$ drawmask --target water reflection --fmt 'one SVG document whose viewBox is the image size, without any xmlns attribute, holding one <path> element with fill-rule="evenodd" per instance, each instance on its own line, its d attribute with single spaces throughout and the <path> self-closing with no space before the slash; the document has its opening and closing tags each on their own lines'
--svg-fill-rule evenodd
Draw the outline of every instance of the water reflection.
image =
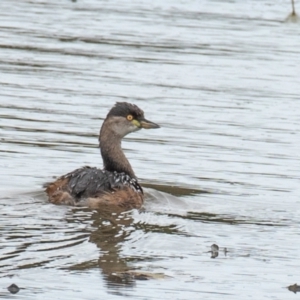
<svg viewBox="0 0 300 300">
<path fill-rule="evenodd" d="M 91 225 L 95 228 L 90 236 L 89 241 L 96 244 L 101 251 L 101 254 L 98 261 L 98 264 L 109 286 L 110 283 L 119 284 L 132 285 L 134 280 L 124 280 L 116 274 L 125 272 L 129 270 L 128 262 L 126 258 L 120 256 L 122 244 L 125 240 L 129 238 L 131 233 L 135 228 L 132 227 L 133 220 L 129 214 L 118 214 L 114 215 L 104 214 L 97 210 L 92 216 L 93 224 Z"/>
<path fill-rule="evenodd" d="M 106 281 L 108 287 L 118 285 L 133 286 L 136 280 L 145 280 L 153 278 L 163 278 L 168 277 L 165 275 L 139 271 L 135 266 L 136 262 L 153 260 L 152 256 L 144 257 L 126 256 L 122 255 L 122 247 L 125 242 L 130 240 L 132 233 L 139 232 L 140 238 L 143 239 L 144 235 L 150 233 L 169 234 L 183 234 L 175 224 L 165 226 L 153 225 L 142 222 L 136 222 L 130 212 L 120 213 L 109 213 L 98 210 L 94 210 L 90 217 L 91 225 L 91 231 L 88 240 L 99 248 L 100 253 L 98 261 L 86 261 L 82 263 L 73 265 L 66 269 L 73 270 L 87 270 L 91 268 L 99 267 Z M 77 217 L 68 218 L 69 223 L 74 222 L 74 226 L 78 221 Z M 89 212 L 89 209 L 85 210 L 79 210 L 74 210 L 76 216 L 76 213 L 85 211 Z"/>
<path fill-rule="evenodd" d="M 76 229 L 77 224 L 82 222 L 90 224 L 90 228 L 88 235 L 86 229 L 80 234 L 78 230 L 78 236 L 85 236 L 89 242 L 96 245 L 99 250 L 99 259 L 86 260 L 80 263 L 65 267 L 62 269 L 73 271 L 86 271 L 92 269 L 99 268 L 108 288 L 116 288 L 116 286 L 132 287 L 135 286 L 137 280 L 143 280 L 163 278 L 167 278 L 167 274 L 159 273 L 145 272 L 136 265 L 142 262 L 154 262 L 157 258 L 150 255 L 123 255 L 124 248 L 136 249 L 135 245 L 137 241 L 145 239 L 148 235 L 159 234 L 162 238 L 167 240 L 170 235 L 190 237 L 200 237 L 204 233 L 197 234 L 188 232 L 178 225 L 178 220 L 182 219 L 189 222 L 200 221 L 204 223 L 212 224 L 217 223 L 231 226 L 246 225 L 254 225 L 262 227 L 269 226 L 281 227 L 285 224 L 277 224 L 266 219 L 260 221 L 236 216 L 225 215 L 200 212 L 180 211 L 180 214 L 155 212 L 155 216 L 164 218 L 165 225 L 148 223 L 146 220 L 151 212 L 142 210 L 133 214 L 134 212 L 114 213 L 96 210 L 73 208 L 71 212 L 66 215 L 66 222 Z M 220 247 L 216 244 L 211 244 L 210 249 L 211 258 L 218 258 L 221 252 L 225 258 L 230 251 L 225 247 Z M 181 201 L 177 197 L 160 192 L 164 197 L 159 199 L 163 205 L 162 200 L 168 198 L 170 202 L 176 204 L 176 201 Z M 249 253 L 241 255 L 240 251 L 234 252 L 231 251 L 231 257 L 249 257 Z M 67 241 L 66 247 L 71 247 L 75 246 Z M 146 201 L 152 200 L 150 194 L 148 189 L 148 197 Z M 141 248 L 142 253 L 146 248 Z M 153 197 L 158 196 L 154 193 Z M 185 203 L 190 202 L 186 199 Z M 201 255 L 200 251 L 197 255 Z"/>
</svg>

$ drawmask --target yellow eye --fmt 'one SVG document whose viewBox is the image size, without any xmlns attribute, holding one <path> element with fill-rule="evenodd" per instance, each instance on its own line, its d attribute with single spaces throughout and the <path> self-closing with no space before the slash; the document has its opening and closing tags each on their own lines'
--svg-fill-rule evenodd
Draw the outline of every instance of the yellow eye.
<svg viewBox="0 0 300 300">
<path fill-rule="evenodd" d="M 133 120 L 133 116 L 132 115 L 128 115 L 127 118 L 128 121 L 132 121 Z"/>
</svg>

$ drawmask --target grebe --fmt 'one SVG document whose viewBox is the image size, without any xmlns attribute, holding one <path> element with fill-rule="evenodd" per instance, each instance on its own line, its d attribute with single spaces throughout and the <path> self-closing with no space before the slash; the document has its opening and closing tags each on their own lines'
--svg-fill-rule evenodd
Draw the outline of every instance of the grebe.
<svg viewBox="0 0 300 300">
<path fill-rule="evenodd" d="M 136 208 L 141 208 L 143 201 L 143 190 L 139 183 L 129 162 L 125 156 L 121 147 L 121 141 L 123 137 L 142 128 L 149 129 L 161 127 L 157 124 L 149 121 L 144 118 L 144 112 L 136 105 L 124 102 L 117 102 L 109 112 L 102 125 L 99 136 L 99 144 L 103 161 L 104 168 L 102 169 L 87 166 L 80 168 L 60 177 L 54 182 L 45 184 L 47 194 L 50 202 L 56 204 L 79 206 L 87 206 L 91 208 L 99 208 L 108 209 L 114 211 L 124 211 Z"/>
</svg>

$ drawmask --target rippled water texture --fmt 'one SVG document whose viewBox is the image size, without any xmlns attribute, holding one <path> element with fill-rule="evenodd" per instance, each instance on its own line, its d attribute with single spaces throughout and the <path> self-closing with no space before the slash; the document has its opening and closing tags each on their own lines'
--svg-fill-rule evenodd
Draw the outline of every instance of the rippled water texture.
<svg viewBox="0 0 300 300">
<path fill-rule="evenodd" d="M 297 19 L 287 17 L 291 11 L 290 1 L 222 1 L 98 1 L 94 0 L 58 1 L 0 0 L 0 188 L 0 298 L 10 298 L 7 287 L 14 283 L 19 286 L 18 299 L 198 299 L 295 299 L 295 295 L 285 287 L 299 283 L 300 213 L 299 171 L 300 79 L 300 24 Z M 98 211 L 55 206 L 47 203 L 42 187 L 43 183 L 83 165 L 102 166 L 97 139 L 100 126 L 108 110 L 117 101 L 133 102 L 143 108 L 147 118 L 162 125 L 159 130 L 137 132 L 127 137 L 122 146 L 146 190 L 147 197 L 144 212 L 135 211 L 120 215 L 107 215 Z"/>
</svg>

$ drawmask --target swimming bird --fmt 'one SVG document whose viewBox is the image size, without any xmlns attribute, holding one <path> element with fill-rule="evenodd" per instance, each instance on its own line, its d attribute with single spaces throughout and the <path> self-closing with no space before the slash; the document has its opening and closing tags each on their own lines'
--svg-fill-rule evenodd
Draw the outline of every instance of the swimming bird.
<svg viewBox="0 0 300 300">
<path fill-rule="evenodd" d="M 136 208 L 141 208 L 143 201 L 143 190 L 131 166 L 122 149 L 121 144 L 122 139 L 128 134 L 144 128 L 148 130 L 161 127 L 157 124 L 145 119 L 143 111 L 136 105 L 125 102 L 117 102 L 108 113 L 100 129 L 99 140 L 100 151 L 102 156 L 104 169 L 100 169 L 95 167 L 84 166 L 60 177 L 54 182 L 45 184 L 46 190 L 50 203 L 77 206 L 86 206 L 92 208 L 101 208 L 113 211 L 124 211 Z"/>
</svg>

